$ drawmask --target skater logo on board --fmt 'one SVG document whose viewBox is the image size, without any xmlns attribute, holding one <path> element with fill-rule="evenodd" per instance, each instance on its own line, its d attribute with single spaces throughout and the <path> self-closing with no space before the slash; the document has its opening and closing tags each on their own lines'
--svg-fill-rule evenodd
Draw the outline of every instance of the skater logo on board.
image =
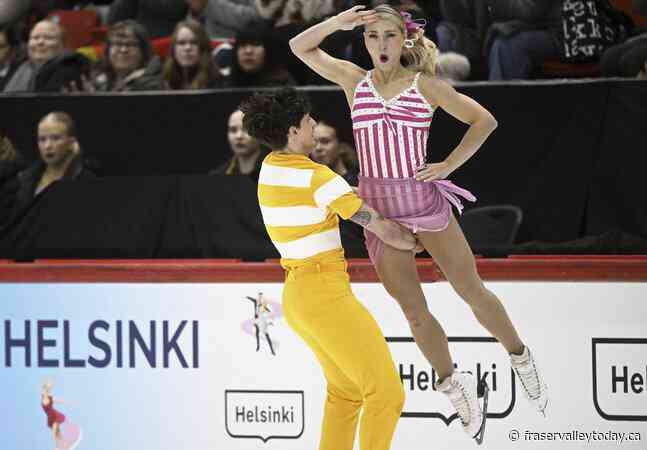
<svg viewBox="0 0 647 450">
<path fill-rule="evenodd" d="M 71 450 L 75 449 L 82 439 L 82 430 L 80 426 L 73 422 L 60 411 L 55 403 L 71 405 L 69 401 L 63 401 L 59 396 L 55 397 L 53 393 L 54 384 L 53 381 L 48 379 L 42 383 L 41 392 L 41 407 L 46 416 L 46 420 L 47 426 L 50 430 L 55 446 L 55 450 Z"/>
<path fill-rule="evenodd" d="M 269 328 L 275 325 L 277 320 L 282 317 L 282 311 L 281 304 L 277 302 L 271 301 L 264 296 L 260 291 L 256 297 L 247 296 L 245 299 L 253 303 L 253 317 L 241 324 L 241 327 L 245 333 L 255 338 L 256 346 L 256 351 L 259 352 L 262 345 L 267 347 L 267 351 L 273 355 L 276 355 L 276 351 L 279 345 L 278 341 L 272 339 L 270 335 Z"/>
</svg>

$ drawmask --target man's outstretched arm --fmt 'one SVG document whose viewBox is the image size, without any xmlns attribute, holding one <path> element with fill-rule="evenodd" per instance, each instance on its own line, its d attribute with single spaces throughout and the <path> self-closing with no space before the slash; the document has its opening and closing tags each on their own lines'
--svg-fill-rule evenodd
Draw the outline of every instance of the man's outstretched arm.
<svg viewBox="0 0 647 450">
<path fill-rule="evenodd" d="M 413 251 L 417 248 L 418 243 L 416 238 L 409 230 L 390 220 L 383 217 L 375 210 L 363 201 L 362 205 L 356 213 L 348 219 L 365 228 L 373 233 L 386 244 L 397 249 Z"/>
</svg>

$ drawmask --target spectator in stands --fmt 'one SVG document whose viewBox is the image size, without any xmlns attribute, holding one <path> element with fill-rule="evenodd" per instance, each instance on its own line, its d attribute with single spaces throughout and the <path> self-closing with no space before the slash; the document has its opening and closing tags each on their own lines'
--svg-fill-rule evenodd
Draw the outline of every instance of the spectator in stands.
<svg viewBox="0 0 647 450">
<path fill-rule="evenodd" d="M 443 52 L 438 55 L 436 63 L 436 76 L 444 79 L 450 82 L 457 81 L 463 81 L 468 79 L 470 75 L 470 61 L 466 56 L 453 52 Z"/>
<path fill-rule="evenodd" d="M 22 50 L 19 45 L 15 32 L 11 27 L 5 26 L 0 26 L 0 92 L 3 91 L 6 85 L 20 65 L 24 62 L 24 56 Z"/>
<path fill-rule="evenodd" d="M 28 60 L 21 64 L 4 88 L 4 92 L 60 92 L 67 86 L 71 84 L 81 85 L 83 74 L 89 73 L 90 67 L 89 61 L 81 54 L 65 51 L 63 43 L 64 39 L 64 31 L 60 25 L 50 21 L 40 21 L 32 28 L 27 45 Z"/>
<path fill-rule="evenodd" d="M 286 69 L 282 66 L 277 58 L 275 41 L 265 32 L 247 31 L 237 35 L 233 51 L 234 57 L 230 73 L 225 79 L 224 83 L 226 87 L 252 87 L 275 86 L 285 86 L 294 85 L 295 81 Z"/>
<path fill-rule="evenodd" d="M 488 2 L 473 0 L 439 0 L 441 21 L 435 26 L 437 46 L 442 53 L 453 53 L 463 55 L 470 61 L 470 72 L 474 78 L 487 78 L 487 65 L 483 53 L 483 44 L 487 30 L 490 24 L 490 16 L 488 8 Z"/>
<path fill-rule="evenodd" d="M 259 3 L 267 5 L 266 11 L 271 13 L 276 27 L 297 23 L 310 23 L 331 15 L 341 9 L 334 3 L 340 3 L 329 0 L 285 0 L 281 1 L 259 0 Z"/>
<path fill-rule="evenodd" d="M 527 79 L 545 60 L 559 59 L 561 55 L 561 10 L 563 0 L 491 0 L 487 2 L 476 0 L 440 0 L 443 21 L 436 28 L 439 49 L 443 52 L 453 52 L 461 54 L 468 58 L 473 71 L 477 76 L 486 73 L 489 80 Z M 482 66 L 482 54 L 487 55 L 487 67 Z"/>
<path fill-rule="evenodd" d="M 86 90 L 109 91 L 138 91 L 163 89 L 162 70 L 161 63 L 158 57 L 153 54 L 151 43 L 146 29 L 140 24 L 132 20 L 126 20 L 113 25 L 109 30 L 103 65 L 98 75 L 94 77 L 93 82 L 85 84 Z"/>
<path fill-rule="evenodd" d="M 609 77 L 640 77 L 647 59 L 647 30 L 639 30 L 636 35 L 619 44 L 609 47 L 603 54 L 600 61 L 600 67 L 602 75 Z M 634 11 L 639 14 L 647 16 L 647 0 L 633 0 L 632 5 Z"/>
<path fill-rule="evenodd" d="M 30 6 L 30 2 L 26 0 L 2 0 L 0 3 L 0 25 L 6 26 L 7 25 L 16 23 L 28 10 Z"/>
<path fill-rule="evenodd" d="M 315 85 L 328 84 L 331 82 L 322 77 L 301 62 L 289 49 L 289 41 L 314 23 L 341 11 L 341 0 L 283 0 L 279 2 L 280 8 L 275 8 L 275 2 L 268 0 L 258 0 L 262 3 L 268 3 L 264 16 L 272 20 L 273 24 L 270 35 L 277 48 L 276 57 L 280 58 L 279 63 L 286 68 L 297 84 L 302 85 Z M 344 58 L 354 33 L 344 32 L 329 37 L 323 44 L 323 49 L 335 57 Z M 265 15 L 271 12 L 272 7 L 275 11 L 269 15 Z"/>
<path fill-rule="evenodd" d="M 14 147 L 9 138 L 0 132 L 0 229 L 10 219 L 15 203 L 15 201 L 20 185 L 17 177 L 18 173 L 26 167 L 24 160 Z"/>
<path fill-rule="evenodd" d="M 228 161 L 209 173 L 209 175 L 247 175 L 255 181 L 258 181 L 261 165 L 267 151 L 264 150 L 257 140 L 251 137 L 243 128 L 243 113 L 239 110 L 235 110 L 229 117 L 228 121 L 227 136 L 231 151 L 233 155 Z"/>
<path fill-rule="evenodd" d="M 485 40 L 485 48 L 488 55 L 489 75 L 489 80 L 527 79 L 545 60 L 561 58 L 562 0 L 493 0 L 490 2 L 492 23 L 488 30 Z"/>
<path fill-rule="evenodd" d="M 17 150 L 16 150 L 8 136 L 4 135 L 4 133 L 0 132 L 0 162 L 14 161 L 21 158 L 21 156 Z"/>
<path fill-rule="evenodd" d="M 132 19 L 142 24 L 150 36 L 154 39 L 171 35 L 177 22 L 183 20 L 186 16 L 188 11 L 187 0 L 115 0 L 111 6 L 108 15 L 108 24 L 112 25 L 125 20 Z"/>
<path fill-rule="evenodd" d="M 319 119 L 313 134 L 315 146 L 310 156 L 314 161 L 327 166 L 342 177 L 352 186 L 358 186 L 357 156 L 354 148 L 348 143 L 339 141 L 337 130 L 329 123 Z"/>
<path fill-rule="evenodd" d="M 173 90 L 186 89 L 209 89 L 221 87 L 223 83 L 222 77 L 213 62 L 211 42 L 203 27 L 197 22 L 190 20 L 178 23 L 172 36 L 170 56 L 167 60 L 164 69 L 164 79 L 166 87 Z"/>
<path fill-rule="evenodd" d="M 270 19 L 285 0 L 186 0 L 189 5 L 189 13 L 192 18 L 202 23 L 211 39 L 230 38 L 243 31 L 254 29 L 258 30 L 268 28 L 272 25 Z"/>
<path fill-rule="evenodd" d="M 20 186 L 16 196 L 14 208 L 14 213 L 18 213 L 30 204 L 32 200 L 51 184 L 61 179 L 73 179 L 96 178 L 95 174 L 86 167 L 82 159 L 80 146 L 77 138 L 76 129 L 73 119 L 65 112 L 52 112 L 40 120 L 38 127 L 38 144 L 40 159 L 19 174 L 18 178 Z"/>
<path fill-rule="evenodd" d="M 319 119 L 313 133 L 315 147 L 310 156 L 313 161 L 326 165 L 345 179 L 348 184 L 354 187 L 358 187 L 358 167 L 357 154 L 354 147 L 345 142 L 340 142 L 336 128 L 326 119 Z M 346 253 L 349 255 L 366 257 L 365 250 L 362 246 L 364 241 L 363 228 L 351 221 L 340 221 L 340 230 Z"/>
<path fill-rule="evenodd" d="M 602 75 L 606 77 L 629 77 L 633 78 L 638 77 L 644 66 L 647 56 L 647 33 L 642 34 L 631 38 L 620 44 L 612 46 L 605 51 L 602 56 L 600 62 L 600 67 Z"/>
</svg>

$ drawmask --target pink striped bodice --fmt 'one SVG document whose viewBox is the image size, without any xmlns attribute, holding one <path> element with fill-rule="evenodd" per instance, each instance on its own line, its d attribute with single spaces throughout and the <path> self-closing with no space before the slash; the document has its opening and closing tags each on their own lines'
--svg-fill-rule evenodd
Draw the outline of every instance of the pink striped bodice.
<svg viewBox="0 0 647 450">
<path fill-rule="evenodd" d="M 355 143 L 358 154 L 361 176 L 376 178 L 413 178 L 416 170 L 425 163 L 427 142 L 434 109 L 419 91 L 417 84 L 420 73 L 417 73 L 410 87 L 386 102 L 372 84 L 371 71 L 368 71 L 367 76 L 355 88 L 351 113 Z"/>
</svg>

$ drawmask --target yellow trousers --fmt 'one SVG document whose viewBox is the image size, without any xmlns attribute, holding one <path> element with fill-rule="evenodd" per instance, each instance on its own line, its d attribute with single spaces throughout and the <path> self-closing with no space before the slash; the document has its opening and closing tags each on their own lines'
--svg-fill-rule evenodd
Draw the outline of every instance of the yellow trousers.
<svg viewBox="0 0 647 450">
<path fill-rule="evenodd" d="M 384 337 L 374 318 L 352 293 L 344 259 L 337 255 L 333 257 L 328 256 L 311 258 L 304 264 L 286 267 L 287 274 L 283 295 L 283 311 L 288 324 L 295 330 L 312 350 L 321 364 L 327 383 L 327 391 L 319 450 L 352 450 L 360 413 L 362 409 L 359 434 L 361 450 L 388 450 L 404 403 L 404 392 L 400 379 Z"/>
</svg>

